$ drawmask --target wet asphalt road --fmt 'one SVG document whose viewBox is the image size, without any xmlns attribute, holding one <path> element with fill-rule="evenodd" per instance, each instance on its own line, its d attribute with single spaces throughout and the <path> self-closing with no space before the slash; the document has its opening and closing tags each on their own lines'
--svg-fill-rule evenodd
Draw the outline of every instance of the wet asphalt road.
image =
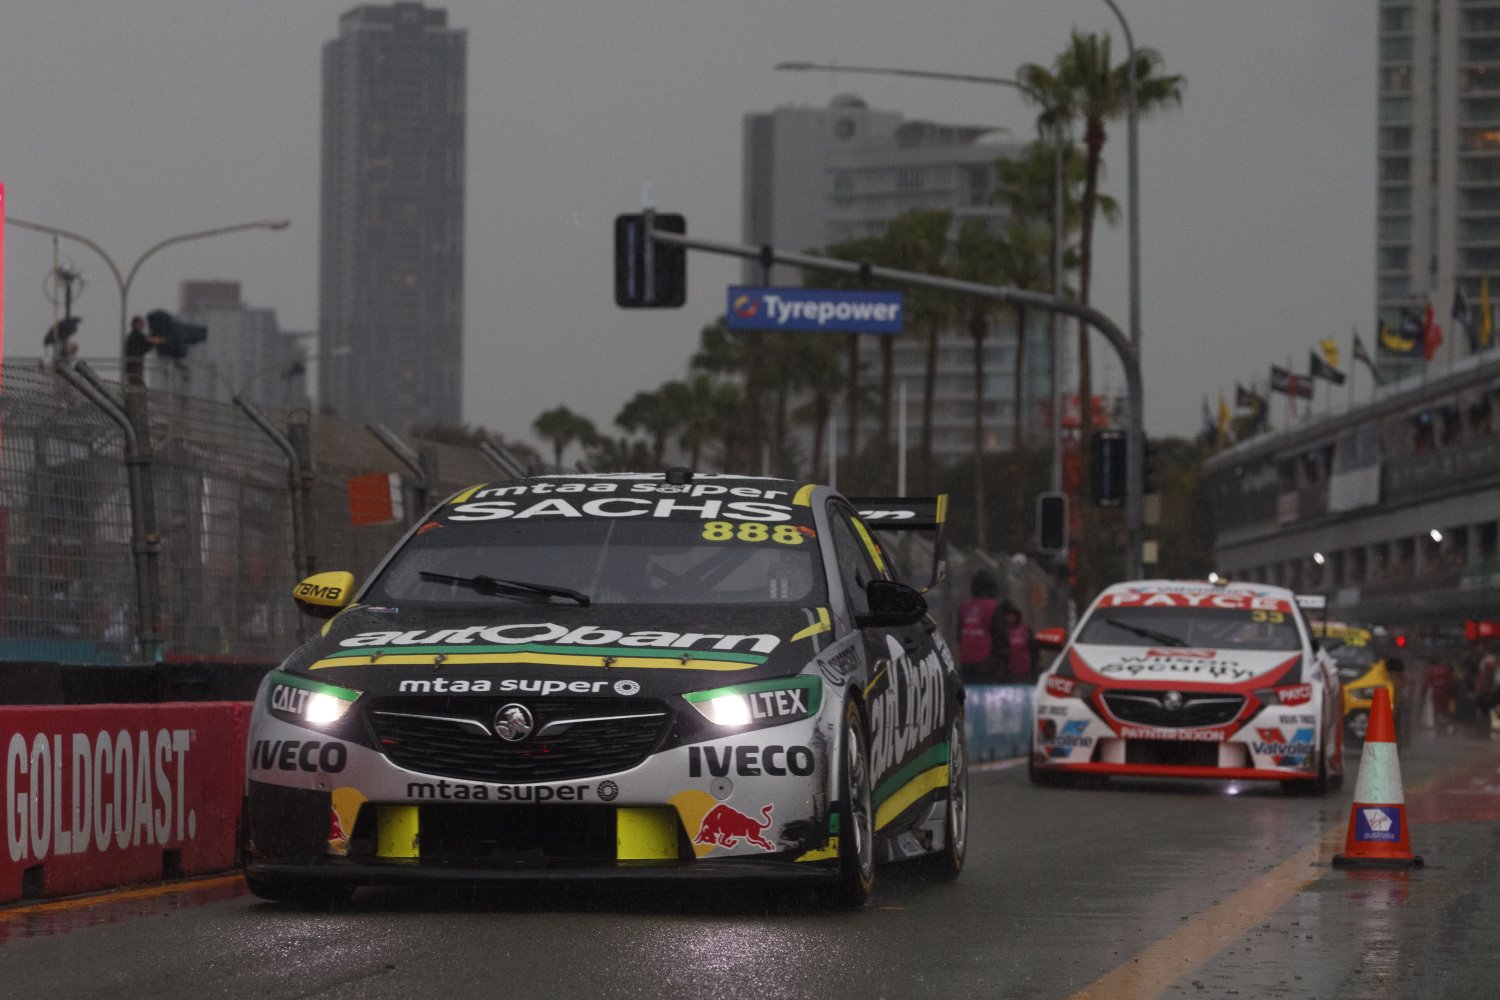
<svg viewBox="0 0 1500 1000">
<path fill-rule="evenodd" d="M 257 901 L 229 879 L 199 890 L 87 905 L 46 904 L 0 910 L 0 996 L 190 998 L 635 997 L 1090 997 L 1492 998 L 1500 994 L 1500 745 L 1428 739 L 1400 752 L 1415 849 L 1429 864 L 1414 872 L 1349 873 L 1329 867 L 1329 856 L 1341 847 L 1355 781 L 1324 799 L 1285 798 L 1274 787 L 1124 782 L 1099 790 L 1033 789 L 1020 767 L 974 773 L 971 848 L 967 872 L 954 884 L 927 884 L 884 867 L 874 904 L 857 913 L 830 913 L 732 888 L 686 896 L 676 891 L 492 891 L 460 895 L 366 890 L 340 912 L 310 913 Z"/>
</svg>

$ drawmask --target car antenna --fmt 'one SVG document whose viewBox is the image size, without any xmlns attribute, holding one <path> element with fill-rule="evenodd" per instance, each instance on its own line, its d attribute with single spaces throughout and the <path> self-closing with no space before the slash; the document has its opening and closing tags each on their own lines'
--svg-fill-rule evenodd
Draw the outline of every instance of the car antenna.
<svg viewBox="0 0 1500 1000">
<path fill-rule="evenodd" d="M 664 475 L 666 483 L 672 485 L 685 485 L 693 480 L 694 472 L 691 468 L 679 466 L 666 468 Z"/>
</svg>

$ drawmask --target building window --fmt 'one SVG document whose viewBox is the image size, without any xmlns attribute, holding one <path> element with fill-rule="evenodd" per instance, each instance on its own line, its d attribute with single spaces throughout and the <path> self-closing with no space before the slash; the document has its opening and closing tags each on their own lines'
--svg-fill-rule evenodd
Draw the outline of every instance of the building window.
<svg viewBox="0 0 1500 1000">
<path fill-rule="evenodd" d="M 1466 150 L 1489 151 L 1500 150 L 1500 129 L 1462 129 L 1460 133 L 1460 148 Z"/>
<path fill-rule="evenodd" d="M 1385 94 L 1405 94 L 1410 92 L 1410 68 L 1406 66 L 1392 66 L 1381 69 L 1380 78 L 1380 93 Z"/>
<path fill-rule="evenodd" d="M 1379 129 L 1379 149 L 1383 152 L 1392 153 L 1409 151 L 1411 147 L 1411 128 L 1407 126 L 1384 126 Z"/>
<path fill-rule="evenodd" d="M 1388 182 L 1406 182 L 1411 180 L 1411 162 L 1409 157 L 1380 157 L 1379 162 L 1379 181 L 1383 183 Z"/>
<path fill-rule="evenodd" d="M 1409 266 L 1409 247 L 1387 247 L 1379 249 L 1377 254 L 1378 270 L 1383 271 L 1406 271 Z"/>
<path fill-rule="evenodd" d="M 897 171 L 896 186 L 898 191 L 908 192 L 921 191 L 924 186 L 924 171 L 919 168 L 902 168 Z"/>
<path fill-rule="evenodd" d="M 1402 34 L 1411 32 L 1411 10 L 1406 8 L 1385 8 L 1380 11 L 1380 30 L 1382 34 Z"/>
<path fill-rule="evenodd" d="M 1384 243 L 1410 241 L 1410 216 L 1389 216 L 1380 218 L 1377 223 L 1377 241 Z"/>
<path fill-rule="evenodd" d="M 1404 187 L 1380 188 L 1379 195 L 1379 208 L 1381 212 L 1402 211 L 1409 211 L 1411 204 L 1411 189 Z"/>
<path fill-rule="evenodd" d="M 1412 119 L 1412 100 L 1407 97 L 1382 97 L 1379 101 L 1379 122 L 1384 123 L 1409 123 Z"/>
</svg>

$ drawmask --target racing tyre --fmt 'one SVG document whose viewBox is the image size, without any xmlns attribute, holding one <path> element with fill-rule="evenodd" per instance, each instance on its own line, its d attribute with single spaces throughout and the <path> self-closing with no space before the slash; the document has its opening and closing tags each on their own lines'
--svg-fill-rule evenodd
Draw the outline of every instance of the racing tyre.
<svg viewBox="0 0 1500 1000">
<path fill-rule="evenodd" d="M 868 900 L 874 883 L 874 813 L 870 780 L 867 737 L 862 712 L 858 704 L 850 699 L 844 715 L 843 751 L 839 774 L 839 801 L 835 810 L 839 820 L 840 866 L 839 880 L 828 895 L 828 901 L 835 906 L 852 909 L 863 906 Z"/>
<path fill-rule="evenodd" d="M 1301 780 L 1283 780 L 1281 783 L 1284 794 L 1291 796 L 1321 796 L 1327 794 L 1330 788 L 1330 782 L 1327 765 L 1327 756 L 1325 752 L 1319 756 L 1318 776 L 1313 781 Z"/>
<path fill-rule="evenodd" d="M 965 857 L 968 811 L 968 781 L 964 718 L 961 707 L 954 715 L 950 728 L 948 774 L 948 795 L 944 826 L 945 844 L 941 850 L 918 859 L 914 864 L 921 872 L 934 878 L 950 881 L 956 879 L 962 871 Z"/>
<path fill-rule="evenodd" d="M 1038 767 L 1035 762 L 1035 749 L 1033 744 L 1028 752 L 1027 762 L 1028 778 L 1032 784 L 1041 787 L 1074 787 L 1077 783 L 1077 776 Z"/>
<path fill-rule="evenodd" d="M 252 894 L 264 900 L 290 904 L 312 909 L 329 909 L 348 903 L 354 895 L 355 887 L 351 885 L 312 881 L 291 882 L 284 880 L 267 879 L 247 873 L 245 875 L 246 886 Z"/>
</svg>

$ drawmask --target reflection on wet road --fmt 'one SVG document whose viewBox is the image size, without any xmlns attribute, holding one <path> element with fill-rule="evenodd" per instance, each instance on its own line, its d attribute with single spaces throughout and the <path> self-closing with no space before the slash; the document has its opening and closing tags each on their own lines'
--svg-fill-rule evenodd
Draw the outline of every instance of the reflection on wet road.
<svg viewBox="0 0 1500 1000">
<path fill-rule="evenodd" d="M 0 983 L 26 985 L 19 995 L 73 997 L 397 997 L 493 994 L 635 997 L 1257 997 L 1495 997 L 1496 929 L 1500 927 L 1500 745 L 1436 739 L 1401 750 L 1414 849 L 1428 860 L 1420 871 L 1349 872 L 1328 865 L 1342 841 L 1354 782 L 1324 799 L 1285 798 L 1275 786 L 1117 781 L 1106 790 L 1033 789 L 1021 767 L 976 772 L 969 868 L 956 884 L 927 884 L 894 868 L 883 869 L 875 903 L 859 913 L 820 913 L 805 901 L 727 887 L 690 893 L 628 886 L 604 891 L 488 889 L 446 894 L 367 889 L 346 909 L 328 913 L 298 911 L 245 897 L 236 879 L 211 880 L 196 887 L 0 909 Z"/>
</svg>

